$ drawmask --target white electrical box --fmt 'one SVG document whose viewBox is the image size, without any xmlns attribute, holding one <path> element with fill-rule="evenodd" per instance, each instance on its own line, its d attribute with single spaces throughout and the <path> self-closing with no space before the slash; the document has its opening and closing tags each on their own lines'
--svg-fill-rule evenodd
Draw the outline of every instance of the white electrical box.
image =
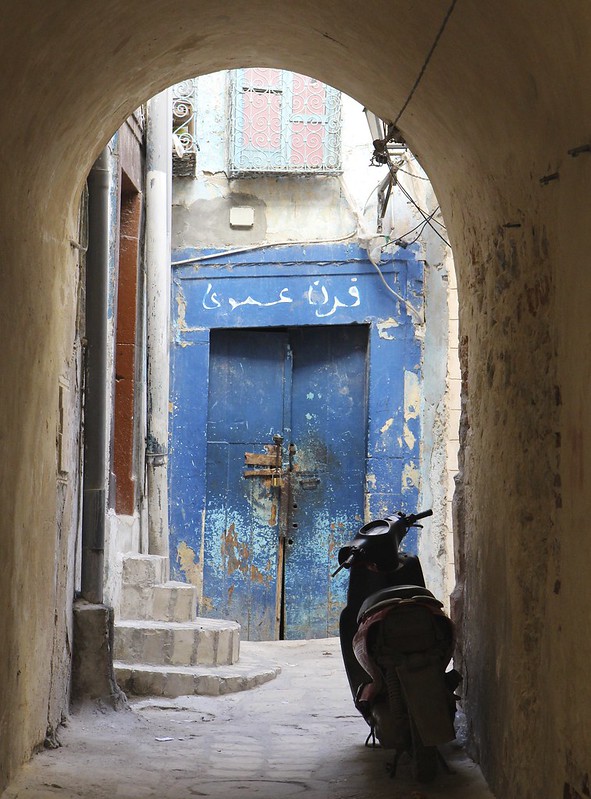
<svg viewBox="0 0 591 799">
<path fill-rule="evenodd" d="M 254 208 L 246 206 L 238 206 L 230 209 L 230 226 L 233 228 L 252 228 L 254 224 Z"/>
</svg>

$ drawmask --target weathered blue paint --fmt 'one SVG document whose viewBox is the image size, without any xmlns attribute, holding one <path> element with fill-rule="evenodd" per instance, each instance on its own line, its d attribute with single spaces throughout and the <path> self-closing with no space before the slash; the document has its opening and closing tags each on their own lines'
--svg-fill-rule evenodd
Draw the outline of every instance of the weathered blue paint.
<svg viewBox="0 0 591 799">
<path fill-rule="evenodd" d="M 221 256 L 173 268 L 173 320 L 170 497 L 171 566 L 174 577 L 199 583 L 203 559 L 203 518 L 205 511 L 206 437 L 210 330 L 220 328 L 296 328 L 312 325 L 366 325 L 369 332 L 367 411 L 367 449 L 365 459 L 359 458 L 365 478 L 365 516 L 375 516 L 398 510 L 416 510 L 420 445 L 418 405 L 420 401 L 421 342 L 408 309 L 385 289 L 363 250 L 355 245 L 316 246 L 263 249 L 232 256 Z M 399 251 L 382 269 L 391 286 L 418 310 L 422 310 L 422 264 L 410 248 Z M 174 261 L 203 256 L 203 251 L 175 251 Z M 416 535 L 408 538 L 407 550 L 416 549 Z"/>
<path fill-rule="evenodd" d="M 291 410 L 291 439 L 296 446 L 291 458 L 289 509 L 285 555 L 284 636 L 293 639 L 326 637 L 338 634 L 338 619 L 346 598 L 346 581 L 330 579 L 337 557 L 337 551 L 363 522 L 367 409 L 366 404 L 366 360 L 368 341 L 367 325 L 328 326 L 294 328 L 290 337 L 293 354 L 293 378 Z"/>
<path fill-rule="evenodd" d="M 244 636 L 251 640 L 276 638 L 282 621 L 285 638 L 323 637 L 337 633 L 339 611 L 345 601 L 344 582 L 329 580 L 338 549 L 363 520 L 363 483 L 366 442 L 365 425 L 367 326 L 323 326 L 282 330 L 224 330 L 211 332 L 207 473 L 207 491 L 202 612 L 234 618 L 241 623 Z M 284 438 L 282 486 L 274 486 L 270 476 L 243 477 L 245 452 L 264 453 L 276 433 Z M 282 608 L 282 577 L 284 573 L 285 601 Z"/>
<path fill-rule="evenodd" d="M 279 488 L 273 488 L 269 477 L 243 478 L 245 452 L 264 452 L 264 445 L 273 443 L 273 434 L 283 434 L 285 425 L 283 396 L 285 363 L 288 350 L 287 335 L 263 331 L 230 331 L 212 331 L 210 358 L 209 412 L 207 426 L 207 487 L 206 532 L 204 543 L 202 614 L 237 619 L 242 626 L 243 636 L 250 640 L 269 640 L 277 637 L 276 611 L 278 586 L 279 534 Z"/>
</svg>

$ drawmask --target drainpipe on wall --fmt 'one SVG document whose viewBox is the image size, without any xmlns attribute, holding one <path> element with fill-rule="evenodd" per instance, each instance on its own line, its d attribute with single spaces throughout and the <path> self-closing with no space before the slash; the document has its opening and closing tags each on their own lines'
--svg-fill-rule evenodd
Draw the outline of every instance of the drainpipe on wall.
<svg viewBox="0 0 591 799">
<path fill-rule="evenodd" d="M 147 113 L 146 168 L 146 211 L 145 256 L 147 283 L 147 431 L 146 463 L 148 490 L 148 537 L 150 554 L 168 556 L 168 495 L 167 474 L 168 452 L 169 354 L 169 332 L 171 233 L 170 219 L 171 209 L 172 109 L 170 89 L 149 100 Z"/>
<path fill-rule="evenodd" d="M 104 558 L 107 488 L 107 341 L 109 290 L 111 197 L 110 192 L 110 149 L 105 148 L 95 163 L 88 178 L 88 248 L 86 258 L 86 335 L 87 341 L 84 410 L 84 454 L 81 569 L 81 598 L 73 604 L 73 644 L 71 697 L 74 702 L 90 699 L 102 701 L 117 709 L 127 706 L 126 698 L 117 685 L 113 667 L 113 610 L 103 604 Z"/>
<path fill-rule="evenodd" d="M 108 316 L 110 184 L 109 151 L 106 147 L 95 163 L 88 177 L 88 249 L 86 259 L 86 337 L 87 341 L 85 402 L 84 407 L 84 457 L 81 580 L 81 594 L 87 601 L 98 604 L 103 602 L 103 579 L 106 501 L 107 355 L 107 320 Z"/>
</svg>

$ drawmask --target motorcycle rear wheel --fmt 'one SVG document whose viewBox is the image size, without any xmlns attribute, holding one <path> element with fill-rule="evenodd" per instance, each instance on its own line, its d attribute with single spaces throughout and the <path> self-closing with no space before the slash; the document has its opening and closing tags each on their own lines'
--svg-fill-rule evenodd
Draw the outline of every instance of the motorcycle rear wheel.
<svg viewBox="0 0 591 799">
<path fill-rule="evenodd" d="M 410 717 L 410 723 L 412 742 L 412 764 L 413 776 L 418 782 L 425 783 L 433 781 L 437 775 L 438 765 L 438 752 L 436 746 L 425 746 L 422 742 L 414 721 Z"/>
</svg>

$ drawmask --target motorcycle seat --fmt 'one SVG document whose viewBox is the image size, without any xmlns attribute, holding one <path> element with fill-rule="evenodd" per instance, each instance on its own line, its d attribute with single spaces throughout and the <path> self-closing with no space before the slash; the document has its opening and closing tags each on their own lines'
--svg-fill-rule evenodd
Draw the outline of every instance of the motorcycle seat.
<svg viewBox="0 0 591 799">
<path fill-rule="evenodd" d="M 377 610 L 385 606 L 404 600 L 418 600 L 426 604 L 434 605 L 438 608 L 443 607 L 443 603 L 436 599 L 432 593 L 425 587 L 410 585 L 403 585 L 383 589 L 370 595 L 362 604 L 357 617 L 358 624 L 364 615 L 370 610 Z"/>
</svg>

